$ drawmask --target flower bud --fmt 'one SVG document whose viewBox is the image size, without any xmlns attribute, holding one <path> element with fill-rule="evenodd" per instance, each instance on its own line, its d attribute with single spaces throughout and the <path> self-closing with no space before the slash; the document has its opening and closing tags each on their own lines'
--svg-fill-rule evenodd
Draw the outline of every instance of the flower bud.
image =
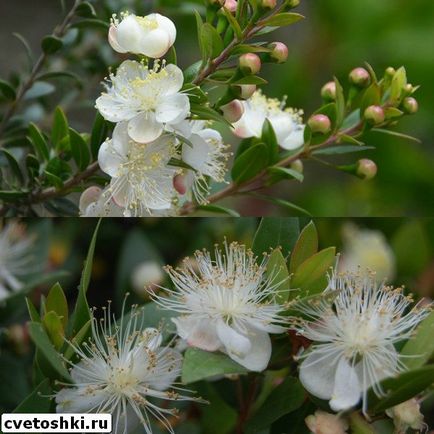
<svg viewBox="0 0 434 434">
<path fill-rule="evenodd" d="M 261 6 L 264 8 L 274 9 L 275 8 L 277 4 L 277 0 L 262 0 L 261 2 Z"/>
<path fill-rule="evenodd" d="M 100 197 L 102 193 L 102 189 L 96 186 L 92 186 L 88 188 L 81 194 L 79 202 L 79 206 L 80 212 L 81 214 L 85 214 L 87 209 L 92 203 L 97 202 Z"/>
<path fill-rule="evenodd" d="M 225 8 L 232 13 L 235 13 L 237 10 L 238 5 L 236 0 L 226 0 L 224 3 L 224 8 Z"/>
<path fill-rule="evenodd" d="M 349 79 L 350 83 L 358 87 L 363 88 L 367 87 L 370 83 L 371 82 L 371 78 L 369 72 L 364 68 L 359 67 L 352 70 L 349 76 Z"/>
<path fill-rule="evenodd" d="M 386 70 L 386 75 L 390 77 L 391 79 L 396 73 L 396 72 L 395 68 L 391 67 L 388 67 Z"/>
<path fill-rule="evenodd" d="M 304 166 L 302 160 L 300 159 L 298 159 L 291 163 L 290 168 L 302 174 L 303 174 L 304 170 Z"/>
<path fill-rule="evenodd" d="M 294 8 L 298 6 L 300 4 L 300 0 L 287 0 L 286 5 L 287 6 L 290 8 Z"/>
<path fill-rule="evenodd" d="M 17 354 L 22 355 L 28 353 L 30 349 L 30 341 L 28 331 L 26 325 L 16 324 L 11 326 L 7 329 L 7 333 L 8 339 L 12 346 L 14 350 Z"/>
<path fill-rule="evenodd" d="M 329 101 L 334 101 L 336 98 L 336 84 L 334 81 L 330 81 L 324 85 L 321 91 L 321 95 L 324 100 Z"/>
<path fill-rule="evenodd" d="M 424 426 L 424 417 L 420 410 L 420 405 L 417 400 L 414 398 L 404 402 L 390 409 L 386 412 L 389 417 L 393 418 L 395 426 L 400 429 L 405 430 L 409 428 L 416 430 L 422 430 Z"/>
<path fill-rule="evenodd" d="M 383 108 L 379 106 L 374 105 L 367 107 L 364 113 L 364 117 L 369 123 L 373 125 L 377 125 L 382 124 L 385 120 L 385 113 Z"/>
<path fill-rule="evenodd" d="M 272 50 L 270 54 L 271 58 L 275 60 L 278 63 L 285 63 L 288 58 L 288 48 L 284 43 L 280 42 L 274 42 L 269 45 L 269 48 Z"/>
<path fill-rule="evenodd" d="M 156 262 L 152 261 L 144 261 L 135 267 L 132 273 L 131 278 L 131 284 L 133 289 L 138 295 L 142 296 L 146 296 L 149 292 L 153 292 L 156 288 L 164 279 L 164 275 L 160 265 Z"/>
<path fill-rule="evenodd" d="M 177 174 L 173 179 L 173 184 L 174 188 L 180 195 L 184 195 L 186 193 L 187 189 L 186 183 L 185 180 L 185 176 L 181 174 Z"/>
<path fill-rule="evenodd" d="M 257 86 L 255 85 L 241 85 L 237 87 L 240 89 L 239 97 L 242 99 L 246 100 L 250 98 L 256 91 L 257 90 Z"/>
<path fill-rule="evenodd" d="M 261 69 L 261 61 L 258 55 L 257 55 L 253 53 L 248 53 L 244 54 L 240 57 L 239 62 L 240 67 L 244 74 L 249 75 L 254 75 L 258 73 Z"/>
<path fill-rule="evenodd" d="M 305 420 L 306 425 L 313 434 L 346 434 L 349 427 L 347 421 L 334 414 L 330 414 L 320 410 L 317 410 L 314 415 L 308 416 Z"/>
<path fill-rule="evenodd" d="M 412 97 L 408 97 L 403 100 L 402 106 L 405 112 L 409 114 L 413 114 L 417 113 L 419 109 L 419 105 L 416 99 Z"/>
<path fill-rule="evenodd" d="M 314 115 L 308 120 L 308 124 L 310 128 L 314 134 L 316 133 L 325 134 L 329 133 L 331 129 L 331 122 L 329 117 L 325 115 L 321 114 L 316 114 L 318 115 Z"/>
<path fill-rule="evenodd" d="M 229 103 L 221 107 L 222 112 L 224 117 L 228 122 L 233 123 L 239 121 L 244 113 L 244 106 L 242 102 L 238 100 L 234 100 Z"/>
<path fill-rule="evenodd" d="M 376 163 L 374 161 L 367 159 L 362 159 L 357 162 L 357 164 L 356 173 L 358 177 L 365 180 L 369 180 L 374 179 L 376 175 L 378 170 Z"/>
</svg>

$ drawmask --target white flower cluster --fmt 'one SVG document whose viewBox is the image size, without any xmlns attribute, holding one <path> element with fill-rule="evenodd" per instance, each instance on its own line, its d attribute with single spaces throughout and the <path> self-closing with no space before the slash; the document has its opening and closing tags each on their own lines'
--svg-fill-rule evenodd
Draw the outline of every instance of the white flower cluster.
<svg viewBox="0 0 434 434">
<path fill-rule="evenodd" d="M 201 203 L 205 203 L 209 188 L 209 181 L 223 182 L 226 170 L 227 149 L 220 134 L 202 121 L 190 121 L 190 99 L 182 90 L 184 83 L 183 71 L 175 65 L 159 60 L 175 42 L 176 30 L 171 20 L 158 14 L 152 14 L 145 17 L 123 14 L 120 21 L 114 16 L 109 34 L 109 42 L 114 49 L 121 53 L 131 52 L 156 59 L 150 68 L 148 61 L 125 60 L 115 73 L 110 74 L 105 91 L 96 101 L 96 108 L 106 120 L 116 124 L 112 138 L 105 141 L 99 151 L 98 161 L 101 169 L 112 179 L 110 183 L 103 191 L 92 187 L 83 193 L 80 205 L 81 216 L 128 216 L 173 215 L 184 201 L 194 198 Z"/>
</svg>

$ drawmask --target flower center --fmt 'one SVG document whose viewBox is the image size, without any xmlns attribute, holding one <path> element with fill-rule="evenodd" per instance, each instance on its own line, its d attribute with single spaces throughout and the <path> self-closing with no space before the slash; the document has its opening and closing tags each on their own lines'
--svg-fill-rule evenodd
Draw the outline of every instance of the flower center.
<svg viewBox="0 0 434 434">
<path fill-rule="evenodd" d="M 136 376 L 133 375 L 129 367 L 127 368 L 113 368 L 109 376 L 108 381 L 108 386 L 114 393 L 119 394 L 128 394 L 129 391 L 137 386 L 139 382 Z"/>
<path fill-rule="evenodd" d="M 157 21 L 155 18 L 143 17 L 137 16 L 136 19 L 138 23 L 144 30 L 148 30 L 149 31 L 157 29 L 159 26 Z"/>
</svg>

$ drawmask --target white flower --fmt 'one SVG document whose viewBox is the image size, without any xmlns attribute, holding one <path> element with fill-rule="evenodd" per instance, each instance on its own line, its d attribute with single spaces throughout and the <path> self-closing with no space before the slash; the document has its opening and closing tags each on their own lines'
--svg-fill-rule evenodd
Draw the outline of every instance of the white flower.
<svg viewBox="0 0 434 434">
<path fill-rule="evenodd" d="M 99 187 L 93 186 L 85 190 L 81 195 L 79 204 L 80 216 L 85 217 L 122 217 L 124 214 L 124 209 L 118 206 L 114 201 L 110 193 L 107 189 L 103 190 Z"/>
<path fill-rule="evenodd" d="M 162 269 L 159 263 L 151 260 L 147 260 L 137 265 L 134 269 L 131 276 L 131 283 L 132 287 L 137 294 L 141 296 L 149 295 L 149 291 L 151 291 L 157 287 L 164 279 L 164 274 Z"/>
<path fill-rule="evenodd" d="M 172 197 L 174 196 L 173 179 L 176 173 L 176 169 L 166 165 L 176 153 L 174 146 L 174 139 L 169 135 L 164 135 L 152 143 L 140 144 L 133 141 L 128 135 L 126 122 L 116 124 L 112 138 L 101 145 L 98 158 L 101 169 L 112 178 L 108 191 L 116 204 L 125 209 L 124 216 L 145 216 L 151 214 L 155 211 L 169 210 L 172 205 Z"/>
<path fill-rule="evenodd" d="M 234 132 L 237 136 L 242 138 L 261 137 L 264 124 L 267 118 L 269 120 L 274 130 L 279 146 L 286 150 L 293 150 L 301 147 L 304 143 L 304 131 L 305 127 L 302 123 L 302 118 L 303 112 L 292 108 L 285 108 L 285 101 L 269 98 L 262 94 L 261 90 L 257 90 L 250 99 L 243 101 L 244 107 L 244 113 L 240 120 L 234 124 Z"/>
<path fill-rule="evenodd" d="M 378 281 L 386 280 L 390 281 L 394 279 L 396 270 L 396 261 L 394 253 L 383 233 L 379 231 L 367 229 L 361 229 L 351 224 L 344 226 L 344 244 L 342 257 L 339 264 L 341 271 L 356 272 L 360 268 L 375 271 L 376 277 Z"/>
<path fill-rule="evenodd" d="M 4 227 L 0 232 L 0 302 L 4 300 L 10 296 L 12 292 L 19 291 L 23 286 L 21 278 L 29 273 L 29 268 L 32 264 L 33 258 L 31 252 L 34 241 L 34 237 L 26 236 L 24 227 L 18 223 L 12 222 Z"/>
<path fill-rule="evenodd" d="M 113 49 L 120 53 L 129 53 L 140 54 L 152 58 L 159 58 L 165 55 L 174 43 L 176 38 L 176 28 L 173 22 L 168 18 L 157 13 L 151 14 L 143 17 L 125 13 L 121 15 L 121 22 L 114 15 L 109 31 L 108 40 Z"/>
<path fill-rule="evenodd" d="M 313 415 L 309 415 L 305 420 L 306 424 L 310 431 L 314 434 L 346 434 L 348 429 L 349 429 L 349 425 L 347 421 L 333 414 L 328 413 L 320 410 L 317 410 Z"/>
<path fill-rule="evenodd" d="M 187 190 L 191 190 L 194 196 L 199 203 L 206 203 L 206 196 L 209 190 L 207 177 L 217 182 L 224 182 L 226 171 L 226 163 L 229 157 L 229 153 L 220 133 L 214 129 L 208 128 L 205 121 L 185 121 L 180 124 L 175 126 L 174 130 L 187 139 L 190 144 L 182 143 L 182 160 L 195 170 L 187 170 L 185 174 L 185 185 Z"/>
<path fill-rule="evenodd" d="M 155 296 L 156 302 L 164 308 L 180 313 L 182 315 L 172 319 L 176 325 L 179 336 L 187 341 L 189 345 L 209 351 L 223 351 L 238 363 L 253 371 L 263 371 L 267 366 L 271 356 L 271 341 L 268 333 L 281 333 L 285 331 L 285 318 L 279 314 L 285 308 L 274 301 L 276 288 L 281 282 L 276 285 L 274 273 L 267 277 L 265 273 L 266 259 L 259 266 L 251 250 L 246 250 L 245 246 L 233 243 L 228 246 L 225 242 L 224 252 L 216 248 L 214 261 L 207 251 L 197 251 L 193 263 L 187 257 L 183 268 L 176 270 L 170 267 L 165 268 L 177 290 L 168 290 L 170 298 Z"/>
<path fill-rule="evenodd" d="M 126 434 L 132 432 L 141 422 L 146 433 L 151 434 L 150 420 L 153 416 L 166 427 L 168 431 L 173 432 L 166 415 L 176 415 L 176 409 L 168 409 L 164 401 L 186 400 L 191 398 L 179 394 L 173 384 L 181 372 L 182 355 L 170 347 L 162 347 L 162 336 L 158 330 L 152 328 L 142 329 L 141 322 L 143 316 L 138 308 L 133 308 L 127 320 L 123 314 L 118 323 L 110 323 L 111 319 L 110 309 L 104 309 L 104 318 L 100 323 L 93 317 L 91 330 L 92 338 L 91 343 L 84 343 L 80 349 L 71 343 L 81 360 L 76 364 L 71 363 L 72 367 L 71 374 L 74 384 L 68 384 L 56 394 L 57 413 L 110 413 L 113 417 L 113 434 Z"/>
<path fill-rule="evenodd" d="M 406 432 L 410 428 L 414 430 L 422 430 L 426 425 L 424 422 L 424 416 L 420 410 L 420 404 L 416 398 L 413 398 L 387 410 L 386 414 L 393 419 L 395 427 L 401 432 Z"/>
<path fill-rule="evenodd" d="M 367 390 L 372 387 L 375 393 L 380 396 L 383 392 L 379 383 L 385 378 L 395 376 L 406 369 L 394 344 L 409 338 L 417 325 L 429 313 L 429 308 L 423 308 L 417 305 L 407 312 L 412 300 L 404 295 L 401 289 L 394 289 L 377 283 L 374 276 L 365 273 L 357 275 L 353 274 L 333 274 L 330 278 L 329 286 L 321 298 L 315 298 L 310 301 L 302 301 L 296 306 L 308 319 L 295 319 L 294 327 L 301 335 L 314 342 L 300 367 L 300 379 L 305 388 L 314 395 L 329 402 L 334 411 L 346 410 L 356 405 L 362 397 L 364 413 L 367 409 Z"/>
<path fill-rule="evenodd" d="M 157 61 L 153 69 L 134 61 L 124 61 L 115 74 L 110 75 L 111 86 L 107 85 L 107 92 L 103 93 L 96 101 L 96 107 L 107 121 L 115 122 L 128 121 L 128 135 L 138 143 L 147 143 L 156 140 L 163 132 L 166 125 L 179 123 L 188 116 L 190 109 L 190 103 L 187 95 L 180 93 L 184 80 L 182 70 L 175 65 L 171 64 L 160 68 Z"/>
</svg>

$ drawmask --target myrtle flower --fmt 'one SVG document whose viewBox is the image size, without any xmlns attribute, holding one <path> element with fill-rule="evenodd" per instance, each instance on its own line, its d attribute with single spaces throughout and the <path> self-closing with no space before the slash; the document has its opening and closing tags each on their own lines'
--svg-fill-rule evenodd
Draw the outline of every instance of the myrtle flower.
<svg viewBox="0 0 434 434">
<path fill-rule="evenodd" d="M 218 182 L 224 182 L 226 171 L 226 163 L 230 155 L 227 151 L 228 147 L 224 143 L 221 135 L 218 131 L 207 127 L 206 121 L 185 121 L 175 127 L 175 131 L 187 139 L 189 143 L 182 146 L 182 160 L 195 170 L 185 170 L 183 174 L 184 176 L 184 186 L 187 191 L 191 191 L 196 200 L 200 203 L 206 203 L 206 197 L 209 191 L 208 178 Z"/>
<path fill-rule="evenodd" d="M 26 235 L 24 226 L 18 223 L 12 222 L 0 230 L 0 302 L 9 297 L 12 293 L 20 290 L 23 286 L 22 277 L 29 274 L 30 267 L 33 267 L 34 258 L 32 254 L 32 249 L 35 239 L 34 237 Z"/>
<path fill-rule="evenodd" d="M 429 313 L 429 308 L 417 305 L 409 309 L 413 299 L 404 295 L 401 288 L 396 289 L 378 284 L 374 275 L 367 273 L 355 274 L 333 273 L 329 278 L 329 286 L 321 299 L 315 298 L 305 302 L 301 301 L 296 307 L 308 319 L 295 319 L 293 328 L 300 334 L 313 342 L 311 349 L 305 357 L 300 367 L 300 379 L 305 388 L 314 395 L 329 402 L 331 408 L 335 411 L 347 410 L 356 405 L 362 397 L 364 413 L 367 409 L 367 391 L 371 387 L 379 397 L 383 394 L 380 382 L 385 378 L 395 376 L 406 369 L 394 344 L 409 338 L 417 325 Z"/>
<path fill-rule="evenodd" d="M 110 75 L 111 86 L 107 85 L 107 91 L 96 100 L 96 107 L 105 119 L 112 122 L 126 121 L 128 126 L 128 133 L 133 140 L 140 143 L 149 143 L 160 137 L 164 130 L 165 126 L 178 123 L 185 119 L 188 115 L 190 110 L 190 104 L 188 96 L 180 92 L 184 80 L 182 70 L 173 64 L 159 66 L 159 62 L 155 63 L 153 69 L 149 69 L 147 65 L 134 61 L 124 61 L 115 74 Z"/>
<path fill-rule="evenodd" d="M 240 120 L 234 124 L 234 132 L 237 136 L 242 138 L 261 137 L 264 124 L 268 118 L 274 130 L 279 146 L 286 150 L 293 150 L 301 147 L 304 143 L 304 132 L 305 126 L 302 122 L 303 111 L 290 108 L 285 108 L 285 101 L 281 101 L 277 99 L 269 98 L 262 94 L 260 89 L 253 94 L 251 98 L 243 102 L 244 106 L 244 113 Z"/>
<path fill-rule="evenodd" d="M 271 341 L 268 333 L 281 333 L 285 331 L 285 318 L 280 314 L 284 308 L 275 301 L 275 294 L 278 284 L 274 274 L 267 276 L 265 272 L 267 261 L 265 257 L 259 266 L 251 250 L 246 250 L 245 246 L 235 243 L 229 245 L 225 243 L 223 252 L 216 246 L 215 259 L 205 250 L 196 252 L 194 262 L 186 259 L 182 268 L 176 270 L 170 267 L 165 268 L 175 286 L 175 290 L 167 290 L 170 297 L 155 296 L 156 302 L 164 308 L 182 314 L 172 320 L 176 325 L 178 335 L 187 341 L 188 345 L 208 351 L 222 351 L 235 361 L 251 371 L 263 371 L 267 366 L 271 356 Z"/>
<path fill-rule="evenodd" d="M 167 165 L 176 152 L 173 136 L 165 135 L 151 143 L 145 144 L 136 143 L 129 137 L 126 122 L 116 124 L 112 139 L 108 140 L 101 145 L 98 158 L 101 169 L 112 178 L 108 191 L 109 195 L 117 205 L 125 209 L 124 216 L 144 216 L 152 214 L 156 211 L 169 210 L 172 205 L 172 198 L 175 193 L 173 187 L 173 178 L 177 170 Z"/>
<path fill-rule="evenodd" d="M 121 319 L 116 323 L 111 323 L 110 305 L 104 312 L 104 317 L 99 323 L 92 314 L 91 340 L 84 343 L 80 349 L 71 343 L 81 360 L 75 364 L 69 362 L 72 367 L 70 373 L 74 384 L 63 384 L 64 388 L 57 392 L 55 399 L 57 404 L 56 413 L 110 413 L 113 417 L 113 434 L 126 434 L 135 430 L 139 424 L 142 424 L 146 433 L 151 434 L 151 417 L 155 419 L 173 433 L 167 416 L 177 415 L 176 409 L 167 408 L 166 401 L 190 400 L 194 398 L 179 394 L 181 389 L 173 385 L 180 374 L 182 366 L 182 355 L 177 351 L 167 346 L 162 346 L 162 336 L 159 330 L 152 328 L 143 328 L 143 313 L 135 306 L 127 318 L 123 312 Z"/>
<path fill-rule="evenodd" d="M 150 14 L 144 17 L 134 15 L 134 14 L 123 13 L 120 20 L 114 15 L 111 21 L 108 38 L 110 44 L 114 50 L 120 53 L 129 53 L 140 54 L 152 58 L 159 58 L 165 55 L 174 43 L 176 38 L 176 28 L 173 22 L 168 18 L 157 13 Z"/>
<path fill-rule="evenodd" d="M 92 186 L 85 190 L 80 197 L 79 206 L 80 216 L 85 217 L 122 217 L 124 214 L 124 209 L 118 206 L 113 199 L 108 189 L 104 190 L 96 186 Z"/>
</svg>

